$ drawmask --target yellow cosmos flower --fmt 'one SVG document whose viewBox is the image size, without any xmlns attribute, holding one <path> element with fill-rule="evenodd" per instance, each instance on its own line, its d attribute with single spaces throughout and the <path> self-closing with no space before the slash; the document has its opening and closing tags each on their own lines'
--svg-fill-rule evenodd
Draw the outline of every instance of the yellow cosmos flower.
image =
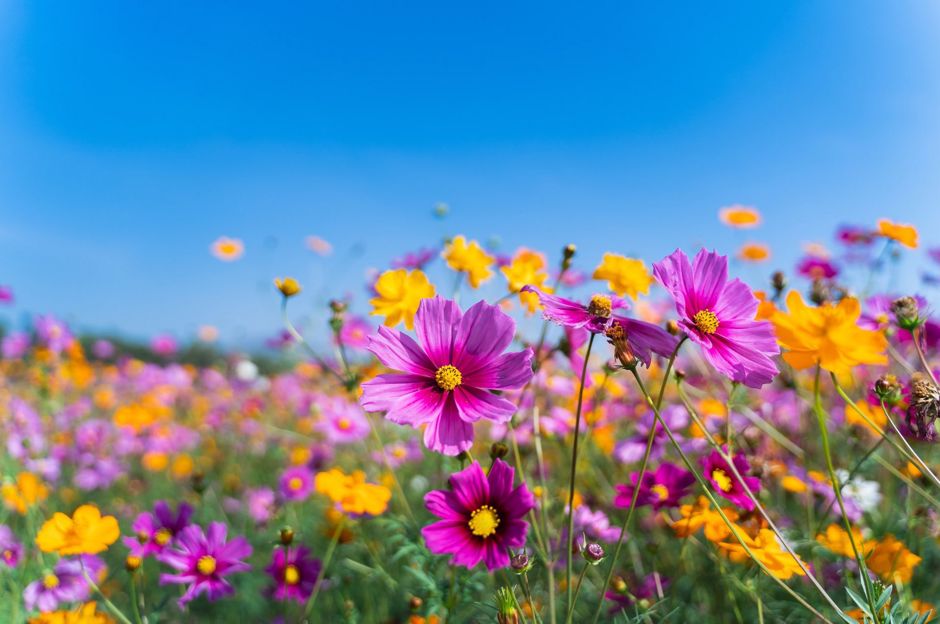
<svg viewBox="0 0 940 624">
<path fill-rule="evenodd" d="M 44 501 L 48 496 L 48 489 L 38 476 L 29 472 L 22 472 L 17 475 L 15 483 L 11 482 L 4 483 L 0 492 L 7 506 L 13 508 L 19 513 L 25 515 L 29 509 L 38 503 Z"/>
<path fill-rule="evenodd" d="M 760 224 L 761 220 L 761 214 L 753 207 L 737 204 L 721 208 L 719 212 L 719 218 L 723 224 L 735 228 L 753 228 Z"/>
<path fill-rule="evenodd" d="M 365 475 L 362 471 L 355 471 L 347 476 L 342 470 L 334 468 L 328 471 L 318 473 L 315 478 L 315 488 L 318 493 L 325 494 L 344 511 L 348 513 L 378 515 L 384 513 L 392 494 L 387 487 L 366 482 Z"/>
<path fill-rule="evenodd" d="M 81 605 L 77 610 L 71 611 L 59 611 L 42 613 L 29 619 L 29 624 L 112 624 L 116 621 L 108 615 L 96 611 L 96 603 L 92 601 Z"/>
<path fill-rule="evenodd" d="M 282 294 L 286 298 L 287 298 L 297 295 L 301 290 L 301 286 L 297 280 L 291 277 L 287 277 L 283 278 L 276 278 L 274 281 L 275 286 Z"/>
<path fill-rule="evenodd" d="M 472 240 L 468 243 L 464 235 L 458 235 L 445 247 L 442 256 L 450 268 L 456 271 L 466 273 L 471 287 L 475 289 L 492 277 L 493 273 L 490 269 L 494 262 L 494 258 L 483 250 L 476 240 Z"/>
<path fill-rule="evenodd" d="M 599 280 L 607 280 L 609 288 L 619 296 L 629 296 L 635 300 L 639 294 L 648 294 L 650 286 L 654 280 L 642 260 L 627 257 L 612 253 L 604 253 L 601 264 L 595 270 L 592 277 Z"/>
<path fill-rule="evenodd" d="M 878 221 L 878 234 L 883 237 L 894 240 L 905 246 L 913 249 L 918 247 L 918 231 L 913 225 L 895 223 L 887 219 L 882 219 Z"/>
<path fill-rule="evenodd" d="M 854 553 L 848 532 L 838 524 L 833 523 L 826 528 L 824 533 L 820 533 L 816 537 L 817 542 L 832 552 L 850 558 L 854 558 Z M 870 551 L 874 543 L 864 539 L 860 530 L 856 527 L 852 527 L 852 539 L 862 555 Z"/>
<path fill-rule="evenodd" d="M 865 400 L 859 400 L 855 404 L 859 411 L 865 414 L 868 418 L 867 420 L 858 414 L 858 412 L 849 405 L 846 405 L 844 413 L 847 424 L 862 426 L 871 432 L 876 436 L 880 437 L 884 429 L 887 425 L 887 419 L 883 411 L 880 406 L 873 406 Z M 872 427 L 872 423 L 877 427 Z"/>
<path fill-rule="evenodd" d="M 882 333 L 863 329 L 856 324 L 861 312 L 858 300 L 846 297 L 836 305 L 828 303 L 818 307 L 807 307 L 798 291 L 791 291 L 786 298 L 787 312 L 778 312 L 772 319 L 780 345 L 786 350 L 783 359 L 796 369 L 802 370 L 819 364 L 822 368 L 838 375 L 848 374 L 853 367 L 862 364 L 886 364 L 887 341 Z"/>
<path fill-rule="evenodd" d="M 510 264 L 499 269 L 507 279 L 509 292 L 519 293 L 520 302 L 530 315 L 540 308 L 538 296 L 534 293 L 529 292 L 523 293 L 518 292 L 526 285 L 532 285 L 545 292 L 552 293 L 553 289 L 545 285 L 549 275 L 546 269 L 547 263 L 543 254 L 524 248 L 517 251 Z"/>
<path fill-rule="evenodd" d="M 730 530 L 718 512 L 711 509 L 709 500 L 701 495 L 694 505 L 682 505 L 679 510 L 681 518 L 671 523 L 671 527 L 678 537 L 687 537 L 703 529 L 705 537 L 713 542 L 718 542 L 730 536 Z M 738 519 L 738 513 L 732 508 L 723 508 L 726 517 L 733 523 Z"/>
<path fill-rule="evenodd" d="M 62 556 L 84 554 L 96 554 L 104 551 L 120 537 L 120 531 L 117 520 L 112 516 L 103 516 L 95 505 L 82 505 L 76 509 L 72 517 L 57 511 L 51 519 L 45 522 L 38 533 L 35 542 L 43 552 L 54 552 Z"/>
<path fill-rule="evenodd" d="M 768 246 L 762 243 L 750 242 L 745 244 L 738 250 L 738 258 L 746 262 L 762 262 L 770 259 L 770 250 Z"/>
<path fill-rule="evenodd" d="M 756 537 L 751 538 L 742 531 L 735 531 L 742 541 L 746 544 L 755 558 L 759 561 L 778 579 L 785 580 L 795 575 L 804 576 L 805 572 L 799 559 L 783 549 L 778 541 L 774 531 L 767 529 L 760 529 Z M 741 542 L 735 541 L 733 542 L 721 542 L 717 544 L 718 548 L 733 561 L 740 563 L 749 561 L 750 557 Z"/>
<path fill-rule="evenodd" d="M 403 322 L 408 329 L 413 329 L 414 323 L 414 317 L 421 300 L 435 295 L 435 289 L 423 272 L 417 269 L 410 271 L 402 268 L 384 272 L 379 277 L 374 286 L 377 296 L 369 301 L 373 308 L 371 315 L 385 316 L 384 325 L 391 327 Z"/>
<path fill-rule="evenodd" d="M 244 253 L 244 245 L 242 241 L 238 239 L 222 236 L 212 243 L 210 248 L 213 255 L 220 260 L 228 262 L 238 260 Z"/>
<path fill-rule="evenodd" d="M 880 541 L 876 543 L 866 559 L 867 566 L 882 578 L 885 582 L 890 583 L 898 582 L 906 584 L 910 582 L 915 568 L 923 559 L 911 552 L 903 543 L 896 539 L 893 535 L 889 534 Z"/>
</svg>

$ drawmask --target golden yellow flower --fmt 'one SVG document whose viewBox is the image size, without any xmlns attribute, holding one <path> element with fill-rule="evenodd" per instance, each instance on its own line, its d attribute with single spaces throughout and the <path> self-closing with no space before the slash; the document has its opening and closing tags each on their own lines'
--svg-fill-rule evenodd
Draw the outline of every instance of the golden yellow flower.
<svg viewBox="0 0 940 624">
<path fill-rule="evenodd" d="M 694 505 L 687 504 L 680 507 L 679 511 L 681 518 L 672 522 L 671 527 L 678 537 L 687 537 L 695 533 L 700 529 L 704 529 L 704 536 L 712 542 L 718 542 L 730 536 L 730 530 L 718 512 L 711 509 L 709 500 L 701 495 Z M 726 517 L 733 523 L 739 518 L 738 514 L 732 507 L 723 508 Z"/>
<path fill-rule="evenodd" d="M 25 515 L 29 508 L 45 500 L 48 496 L 48 488 L 37 475 L 29 472 L 22 472 L 17 475 L 15 483 L 11 482 L 4 483 L 0 491 L 6 504 L 21 514 Z"/>
<path fill-rule="evenodd" d="M 472 240 L 468 243 L 464 235 L 458 235 L 447 245 L 442 253 L 442 257 L 446 260 L 447 266 L 456 271 L 466 273 L 471 287 L 475 289 L 492 276 L 490 268 L 494 262 L 494 258 L 485 252 L 476 240 Z"/>
<path fill-rule="evenodd" d="M 840 525 L 834 523 L 827 526 L 824 533 L 820 533 L 816 537 L 817 542 L 832 552 L 846 557 L 853 558 L 855 556 L 849 536 L 848 532 Z M 863 556 L 873 548 L 873 542 L 864 539 L 860 530 L 856 527 L 852 527 L 852 539 L 859 551 Z"/>
<path fill-rule="evenodd" d="M 214 256 L 220 260 L 228 262 L 234 261 L 240 258 L 244 252 L 244 245 L 242 241 L 238 239 L 222 236 L 212 243 L 211 250 Z"/>
<path fill-rule="evenodd" d="M 886 238 L 894 240 L 905 246 L 913 249 L 918 247 L 918 231 L 913 225 L 895 223 L 887 219 L 882 219 L 878 221 L 878 234 Z"/>
<path fill-rule="evenodd" d="M 775 533 L 768 529 L 760 529 L 756 537 L 751 537 L 745 534 L 743 530 L 736 531 L 737 536 L 746 544 L 755 558 L 759 561 L 778 579 L 785 580 L 795 575 L 804 576 L 805 572 L 800 564 L 801 560 L 784 550 L 778 541 Z M 750 560 L 750 556 L 739 541 L 721 542 L 717 544 L 718 548 L 733 561 L 742 563 Z"/>
<path fill-rule="evenodd" d="M 841 375 L 848 374 L 853 367 L 862 364 L 886 364 L 887 341 L 881 332 L 862 329 L 856 324 L 861 312 L 858 300 L 847 296 L 836 305 L 828 303 L 818 307 L 807 307 L 798 291 L 791 291 L 786 298 L 787 312 L 779 312 L 772 317 L 778 341 L 785 351 L 782 358 L 799 371 L 819 364 L 825 370 Z"/>
<path fill-rule="evenodd" d="M 766 244 L 754 242 L 750 242 L 743 245 L 738 252 L 738 258 L 746 262 L 762 262 L 770 259 L 770 249 Z"/>
<path fill-rule="evenodd" d="M 850 405 L 846 405 L 844 412 L 846 423 L 861 426 L 865 428 L 876 436 L 880 437 L 887 424 L 886 416 L 880 406 L 874 406 L 865 400 L 860 400 L 854 403 L 858 410 L 854 409 Z M 860 411 L 868 417 L 867 420 L 857 412 Z"/>
<path fill-rule="evenodd" d="M 377 296 L 371 299 L 370 303 L 373 307 L 371 315 L 385 316 L 384 325 L 392 327 L 403 321 L 407 329 L 413 329 L 414 323 L 414 316 L 422 299 L 433 297 L 436 291 L 424 273 L 418 269 L 410 271 L 402 268 L 384 272 L 379 277 L 374 286 Z"/>
<path fill-rule="evenodd" d="M 276 278 L 274 281 L 275 286 L 282 294 L 286 298 L 294 296 L 301 291 L 301 287 L 297 280 L 291 277 L 286 277 L 284 278 Z"/>
<path fill-rule="evenodd" d="M 120 531 L 117 520 L 112 516 L 102 516 L 97 506 L 85 504 L 77 508 L 72 517 L 57 511 L 51 519 L 45 522 L 38 532 L 35 542 L 43 552 L 54 552 L 62 556 L 84 554 L 96 554 L 104 551 L 120 537 Z"/>
<path fill-rule="evenodd" d="M 42 613 L 29 619 L 29 624 L 114 624 L 115 620 L 105 613 L 100 613 L 96 611 L 96 603 L 92 601 L 81 605 L 77 610 L 71 611 L 59 611 Z"/>
<path fill-rule="evenodd" d="M 921 562 L 922 558 L 914 554 L 901 542 L 889 533 L 883 539 L 876 543 L 866 559 L 867 566 L 882 578 L 885 582 L 890 583 L 898 582 L 906 584 L 910 582 L 915 567 Z"/>
<path fill-rule="evenodd" d="M 640 294 L 648 294 L 650 286 L 654 280 L 643 261 L 612 253 L 605 253 L 602 258 L 602 262 L 595 270 L 592 277 L 599 280 L 607 280 L 609 288 L 619 296 L 628 296 L 634 299 Z"/>
<path fill-rule="evenodd" d="M 538 295 L 530 292 L 520 293 L 521 289 L 527 285 L 531 285 L 545 292 L 552 293 L 553 289 L 545 285 L 549 275 L 546 269 L 547 263 L 543 254 L 524 248 L 517 251 L 510 264 L 499 269 L 507 279 L 509 292 L 518 293 L 520 302 L 526 309 L 529 314 L 533 313 L 540 308 Z"/>
<path fill-rule="evenodd" d="M 761 214 L 753 207 L 737 204 L 721 208 L 719 212 L 719 218 L 723 224 L 735 228 L 753 228 L 760 224 L 761 220 Z"/>
<path fill-rule="evenodd" d="M 318 493 L 325 494 L 345 512 L 359 515 L 363 514 L 378 515 L 382 514 L 386 509 L 391 496 L 390 489 L 384 486 L 366 482 L 365 475 L 362 471 L 355 471 L 347 476 L 342 470 L 334 468 L 328 471 L 318 472 L 315 478 L 315 488 Z"/>
</svg>

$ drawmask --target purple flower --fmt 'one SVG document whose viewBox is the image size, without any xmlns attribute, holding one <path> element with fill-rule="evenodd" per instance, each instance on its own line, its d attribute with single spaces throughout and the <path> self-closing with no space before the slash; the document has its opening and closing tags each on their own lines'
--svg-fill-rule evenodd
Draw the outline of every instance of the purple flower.
<svg viewBox="0 0 940 624">
<path fill-rule="evenodd" d="M 365 320 L 360 317 L 354 316 L 346 319 L 342 326 L 339 335 L 339 341 L 346 347 L 363 350 L 367 348 L 368 344 L 368 339 L 373 330 L 371 325 Z"/>
<path fill-rule="evenodd" d="M 73 340 L 72 334 L 64 323 L 51 315 L 41 315 L 36 317 L 34 324 L 35 329 L 40 341 L 53 353 L 58 354 L 70 346 Z"/>
<path fill-rule="evenodd" d="M 687 494 L 695 479 L 692 473 L 669 462 L 664 462 L 653 472 L 646 472 L 639 486 L 640 490 L 637 500 L 637 506 L 651 505 L 655 511 L 665 507 L 678 507 L 681 499 Z M 629 508 L 638 481 L 639 473 L 634 472 L 631 476 L 631 485 L 616 485 L 617 495 L 614 500 L 614 506 L 622 508 Z"/>
<path fill-rule="evenodd" d="M 7 525 L 0 525 L 0 560 L 6 565 L 11 568 L 16 567 L 21 558 L 23 549 L 13 532 Z"/>
<path fill-rule="evenodd" d="M 123 541 L 133 555 L 141 557 L 160 554 L 169 546 L 180 532 L 189 525 L 193 512 L 192 506 L 184 502 L 180 503 L 177 512 L 173 513 L 166 501 L 155 502 L 153 513 L 145 512 L 138 515 L 132 527 L 137 537 L 125 537 Z"/>
<path fill-rule="evenodd" d="M 99 339 L 94 342 L 92 349 L 94 356 L 100 359 L 109 359 L 114 356 L 116 350 L 113 343 L 104 339 Z"/>
<path fill-rule="evenodd" d="M 177 601 L 181 610 L 189 602 L 202 593 L 206 593 L 209 600 L 213 601 L 230 594 L 234 593 L 234 589 L 225 577 L 233 573 L 250 570 L 250 566 L 241 559 L 251 556 L 252 548 L 245 538 L 240 536 L 226 542 L 227 528 L 223 523 L 212 522 L 205 533 L 199 525 L 190 525 L 181 532 L 172 546 L 159 555 L 158 559 L 176 570 L 176 574 L 160 574 L 160 584 L 180 584 L 189 585 L 183 596 Z"/>
<path fill-rule="evenodd" d="M 680 317 L 679 324 L 687 331 L 689 338 L 700 345 L 707 360 L 720 372 L 735 381 L 757 389 L 772 380 L 779 370 L 772 358 L 780 352 L 770 322 L 754 320 L 759 302 L 748 287 L 739 279 L 727 280 L 727 257 L 702 249 L 696 256 L 693 265 L 682 251 L 678 250 L 654 265 L 654 275 L 673 296 Z"/>
<path fill-rule="evenodd" d="M 151 350 L 157 355 L 163 357 L 170 357 L 174 355 L 178 349 L 178 345 L 176 341 L 172 336 L 165 334 L 154 337 L 151 341 Z"/>
<path fill-rule="evenodd" d="M 702 458 L 703 473 L 705 478 L 709 481 L 716 493 L 747 511 L 752 511 L 755 507 L 754 503 L 748 496 L 743 485 L 737 478 L 729 465 L 717 451 L 713 451 L 710 455 Z M 749 464 L 743 453 L 737 453 L 733 458 L 734 466 L 743 478 L 746 485 L 752 494 L 756 495 L 760 488 L 760 480 L 755 477 L 746 476 L 750 468 Z"/>
<path fill-rule="evenodd" d="M 277 600 L 293 600 L 299 603 L 304 603 L 310 597 L 321 570 L 321 561 L 310 556 L 310 550 L 302 546 L 298 546 L 290 548 L 278 548 L 274 550 L 271 563 L 265 570 L 273 580 L 275 584 L 270 590 L 270 594 Z"/>
<path fill-rule="evenodd" d="M 280 478 L 279 485 L 282 496 L 287 500 L 292 501 L 298 501 L 306 499 L 314 489 L 314 475 L 311 470 L 303 466 L 292 466 L 284 471 Z"/>
<path fill-rule="evenodd" d="M 816 256 L 810 255 L 801 259 L 797 265 L 796 269 L 799 274 L 812 279 L 831 279 L 838 275 L 838 268 L 827 259 Z"/>
<path fill-rule="evenodd" d="M 60 559 L 56 564 L 54 569 L 44 574 L 43 578 L 30 583 L 23 591 L 23 599 L 25 608 L 30 611 L 37 610 L 45 612 L 56 610 L 60 603 L 83 601 L 90 596 L 90 588 L 83 574 L 83 565 L 86 572 L 93 578 L 104 569 L 104 564 L 98 557 L 84 555 L 80 558 L 70 559 L 66 558 Z"/>
<path fill-rule="evenodd" d="M 30 345 L 30 339 L 29 335 L 23 332 L 12 332 L 3 338 L 0 350 L 4 359 L 19 359 L 26 353 Z"/>
<path fill-rule="evenodd" d="M 535 505 L 534 497 L 524 483 L 513 489 L 514 470 L 501 460 L 496 460 L 486 475 L 477 461 L 449 478 L 450 491 L 434 490 L 425 495 L 425 507 L 442 520 L 422 528 L 422 534 L 430 551 L 435 554 L 452 554 L 451 564 L 472 568 L 482 560 L 490 571 L 510 565 L 508 549 L 519 549 L 525 546 L 528 524 L 523 518 Z"/>
<path fill-rule="evenodd" d="M 849 225 L 844 225 L 839 227 L 836 233 L 837 240 L 847 245 L 868 245 L 875 241 L 876 235 L 870 230 L 859 226 Z"/>
<path fill-rule="evenodd" d="M 415 317 L 415 326 L 418 342 L 396 330 L 380 327 L 377 335 L 371 338 L 369 349 L 384 365 L 404 373 L 384 374 L 362 385 L 361 405 L 368 411 L 387 411 L 386 417 L 393 422 L 418 427 L 425 424 L 424 441 L 427 448 L 448 455 L 457 455 L 473 446 L 473 424 L 481 419 L 502 423 L 510 420 L 516 408 L 512 402 L 491 392 L 523 387 L 532 376 L 532 353 L 529 349 L 519 352 L 503 353 L 513 340 L 516 323 L 497 307 L 480 301 L 462 314 L 456 303 L 439 297 L 422 300 Z"/>
<path fill-rule="evenodd" d="M 4 285 L 0 285 L 0 304 L 5 305 L 9 305 L 13 303 L 15 299 L 13 291 L 11 287 Z"/>
<path fill-rule="evenodd" d="M 608 542 L 613 542 L 618 539 L 620 532 L 620 528 L 610 526 L 610 521 L 606 514 L 600 510 L 592 510 L 587 505 L 583 504 L 575 508 L 574 517 L 573 521 L 575 533 L 582 533 L 593 539 Z"/>
<path fill-rule="evenodd" d="M 629 309 L 629 304 L 621 298 L 614 295 L 595 294 L 586 305 L 566 298 L 546 293 L 534 287 L 527 285 L 522 288 L 522 292 L 531 292 L 537 295 L 540 303 L 543 307 L 543 317 L 565 327 L 576 329 L 586 329 L 592 333 L 603 333 L 611 324 L 613 311 L 619 309 Z"/>
<path fill-rule="evenodd" d="M 391 261 L 391 268 L 422 269 L 439 255 L 440 249 L 425 248 L 417 251 L 407 253 L 401 257 Z"/>
<path fill-rule="evenodd" d="M 365 438 L 369 432 L 369 424 L 360 407 L 356 404 L 350 402 L 338 396 L 328 398 L 321 403 L 323 419 L 317 423 L 317 429 L 325 434 L 328 441 L 333 444 L 347 444 L 359 441 Z"/>
<path fill-rule="evenodd" d="M 263 488 L 254 489 L 247 491 L 247 506 L 248 514 L 257 524 L 262 525 L 267 523 L 274 516 L 275 506 L 275 494 L 270 488 L 262 487 Z"/>
</svg>

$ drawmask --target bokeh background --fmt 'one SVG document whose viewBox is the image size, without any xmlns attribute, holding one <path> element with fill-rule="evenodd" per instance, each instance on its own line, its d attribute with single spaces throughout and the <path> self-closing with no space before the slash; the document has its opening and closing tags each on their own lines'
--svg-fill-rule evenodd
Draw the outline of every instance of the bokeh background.
<svg viewBox="0 0 940 624">
<path fill-rule="evenodd" d="M 773 256 L 765 264 L 736 267 L 742 276 L 759 283 L 774 269 L 792 270 L 806 243 L 831 244 L 833 231 L 841 222 L 873 226 L 879 216 L 916 224 L 927 247 L 940 239 L 940 8 L 937 3 L 856 1 L 608 3 L 437 3 L 57 2 L 1 0 L 0 10 L 0 284 L 12 286 L 17 302 L 0 313 L 5 324 L 17 324 L 39 312 L 52 312 L 80 328 L 144 337 L 165 331 L 185 340 L 206 323 L 218 328 L 222 342 L 251 345 L 279 327 L 272 277 L 292 274 L 305 285 L 307 314 L 329 297 L 352 296 L 354 308 L 365 310 L 367 276 L 404 251 L 433 246 L 450 234 L 464 233 L 508 254 L 523 243 L 556 255 L 563 244 L 577 243 L 582 269 L 594 268 L 605 250 L 656 260 L 676 247 L 710 246 L 731 254 L 748 239 L 767 243 Z M 758 207 L 765 219 L 761 228 L 744 233 L 721 226 L 718 208 L 737 203 Z M 923 248 L 907 255 L 895 277 L 898 288 L 933 295 L 913 267 L 924 264 Z M 220 263 L 208 248 L 222 234 L 244 240 L 246 254 L 236 262 Z M 311 235 L 330 243 L 315 253 L 306 242 Z"/>
</svg>

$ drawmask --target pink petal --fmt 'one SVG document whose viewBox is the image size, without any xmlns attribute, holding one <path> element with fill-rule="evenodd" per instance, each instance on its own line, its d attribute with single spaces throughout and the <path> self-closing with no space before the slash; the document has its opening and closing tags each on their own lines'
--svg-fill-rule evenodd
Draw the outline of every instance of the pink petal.
<svg viewBox="0 0 940 624">
<path fill-rule="evenodd" d="M 445 365 L 453 363 L 454 355 L 454 337 L 462 318 L 460 310 L 455 301 L 447 300 L 439 296 L 421 300 L 415 316 L 415 330 L 419 341 L 433 366 L 433 370 Z"/>
<path fill-rule="evenodd" d="M 451 393 L 442 393 L 446 398 L 443 403 L 443 408 L 435 419 L 429 422 L 424 432 L 424 442 L 428 448 L 446 455 L 454 456 L 470 448 L 473 441 L 473 428 L 471 424 L 466 422 L 461 419 Z M 401 417 L 408 418 L 406 413 Z"/>
<path fill-rule="evenodd" d="M 512 342 L 515 331 L 515 321 L 496 306 L 480 301 L 467 310 L 458 327 L 454 342 L 454 365 L 465 375 L 469 376 L 484 367 L 490 365 L 491 361 L 503 352 Z"/>
<path fill-rule="evenodd" d="M 374 354 L 383 364 L 389 368 L 414 374 L 428 376 L 433 376 L 436 368 L 422 349 L 411 337 L 396 330 L 380 325 L 377 335 L 370 336 L 368 350 Z"/>
<path fill-rule="evenodd" d="M 463 381 L 464 385 L 487 389 L 514 389 L 523 387 L 533 376 L 532 366 L 533 352 L 528 348 L 523 351 L 502 354 L 494 359 L 487 365 L 471 373 L 464 374 Z"/>
<path fill-rule="evenodd" d="M 469 386 L 462 385 L 455 388 L 453 394 L 459 417 L 464 421 L 469 423 L 476 422 L 483 417 L 494 422 L 503 423 L 508 421 L 516 411 L 516 406 L 511 402 L 486 390 L 477 389 Z"/>
</svg>

